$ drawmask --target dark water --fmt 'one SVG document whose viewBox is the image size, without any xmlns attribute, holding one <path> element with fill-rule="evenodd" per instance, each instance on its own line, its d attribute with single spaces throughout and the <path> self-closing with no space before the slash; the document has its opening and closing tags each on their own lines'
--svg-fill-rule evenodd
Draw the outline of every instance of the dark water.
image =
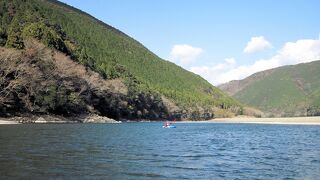
<svg viewBox="0 0 320 180">
<path fill-rule="evenodd" d="M 30 125 L 0 125 L 0 179 L 108 179 L 320 179 L 320 126 L 280 125 L 228 124 L 177 124 L 177 129 L 163 129 L 161 123 L 124 123 L 120 124 L 84 124 Z"/>
</svg>

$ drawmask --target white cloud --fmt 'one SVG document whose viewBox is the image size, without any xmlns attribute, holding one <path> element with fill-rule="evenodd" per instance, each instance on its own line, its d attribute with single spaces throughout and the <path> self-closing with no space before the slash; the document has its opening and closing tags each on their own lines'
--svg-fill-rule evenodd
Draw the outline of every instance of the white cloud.
<svg viewBox="0 0 320 180">
<path fill-rule="evenodd" d="M 174 45 L 170 53 L 170 58 L 172 61 L 177 63 L 181 65 L 185 65 L 190 63 L 196 60 L 196 59 L 203 51 L 202 49 L 197 47 L 193 47 L 190 45 L 184 44 L 180 44 L 182 45 Z"/>
<path fill-rule="evenodd" d="M 260 36 L 256 37 L 252 37 L 250 41 L 247 44 L 247 45 L 243 51 L 245 53 L 252 53 L 266 49 L 272 48 L 272 47 L 271 43 L 266 40 L 263 36 Z"/>
<path fill-rule="evenodd" d="M 227 64 L 235 64 L 236 62 L 237 61 L 233 58 L 226 58 L 225 61 Z"/>
<path fill-rule="evenodd" d="M 289 65 L 307 62 L 310 62 L 316 60 L 320 60 L 320 40 L 312 40 L 299 40 L 295 42 L 288 42 L 278 51 L 276 55 L 269 59 L 261 59 L 256 61 L 250 65 L 245 65 L 235 66 L 235 63 L 227 63 L 230 62 L 235 62 L 235 60 L 230 60 L 226 59 L 224 63 L 211 66 L 194 67 L 190 68 L 191 71 L 202 76 L 203 77 L 213 84 L 216 85 L 227 82 L 233 80 L 237 80 L 242 79 L 254 73 L 265 70 L 285 65 Z"/>
<path fill-rule="evenodd" d="M 208 80 L 211 84 L 223 83 L 224 80 L 221 79 L 221 74 L 225 73 L 224 72 L 232 70 L 234 67 L 235 69 L 236 61 L 234 58 L 226 58 L 224 62 L 210 67 L 210 66 L 192 67 L 189 70 L 195 73 L 200 75 L 204 78 Z"/>
</svg>

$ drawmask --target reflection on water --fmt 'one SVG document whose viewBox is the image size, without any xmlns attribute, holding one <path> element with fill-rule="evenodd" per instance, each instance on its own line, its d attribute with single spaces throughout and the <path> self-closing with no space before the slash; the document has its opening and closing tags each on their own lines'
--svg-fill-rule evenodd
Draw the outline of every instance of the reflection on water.
<svg viewBox="0 0 320 180">
<path fill-rule="evenodd" d="M 287 178 L 300 179 L 317 179 L 320 174 L 320 126 L 270 125 L 238 124 L 212 124 L 207 123 L 191 124 L 177 124 L 177 129 L 170 129 L 162 128 L 162 123 L 123 123 L 121 124 L 76 124 L 38 125 L 34 124 L 26 125 L 6 125 L 0 126 L 0 179 L 19 178 L 34 179 L 48 177 L 55 179 L 88 179 L 92 178 L 103 179 L 168 179 L 237 179 L 279 179 Z"/>
</svg>

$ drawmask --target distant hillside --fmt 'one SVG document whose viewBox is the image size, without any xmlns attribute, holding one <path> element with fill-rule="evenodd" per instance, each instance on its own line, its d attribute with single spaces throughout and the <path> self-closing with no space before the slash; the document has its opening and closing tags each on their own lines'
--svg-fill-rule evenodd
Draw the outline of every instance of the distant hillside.
<svg viewBox="0 0 320 180">
<path fill-rule="evenodd" d="M 89 70 L 99 73 L 104 80 L 116 80 L 121 82 L 127 90 L 126 101 L 130 104 L 131 100 L 140 97 L 153 97 L 152 103 L 160 103 L 165 104 L 168 110 L 165 117 L 175 117 L 187 119 L 208 119 L 214 117 L 242 113 L 242 106 L 239 102 L 228 96 L 199 76 L 192 73 L 170 62 L 161 59 L 151 52 L 140 43 L 118 30 L 77 9 L 60 2 L 52 0 L 30 0 L 26 1 L 16 0 L 2 0 L 0 3 L 0 46 L 24 50 L 26 49 L 26 41 L 34 39 L 40 42 L 49 48 L 54 49 L 69 56 L 74 61 L 84 66 Z M 107 112 L 111 109 L 117 109 L 118 107 L 110 107 L 109 110 L 104 110 L 104 115 L 116 118 L 126 118 L 133 119 L 137 118 L 154 119 L 162 118 L 156 113 L 150 116 L 150 104 L 146 105 L 142 103 L 139 107 L 129 106 L 128 107 L 136 110 L 135 115 L 129 115 L 121 112 L 115 115 Z M 0 102 L 0 107 L 4 112 L 6 108 L 6 102 Z M 20 102 L 18 94 L 17 97 L 11 97 L 16 101 Z M 0 84 L 1 90 L 6 88 L 4 84 Z M 35 103 L 32 97 L 30 103 Z M 50 112 L 57 112 L 53 108 Z M 115 93 L 108 96 L 117 96 Z M 3 61 L 8 60 L 2 56 Z"/>
<path fill-rule="evenodd" d="M 273 115 L 278 116 L 307 116 L 320 115 L 320 61 L 315 61 L 313 62 L 281 67 L 256 73 L 245 79 L 237 81 L 231 81 L 218 87 L 242 102 L 266 112 L 271 116 Z"/>
</svg>

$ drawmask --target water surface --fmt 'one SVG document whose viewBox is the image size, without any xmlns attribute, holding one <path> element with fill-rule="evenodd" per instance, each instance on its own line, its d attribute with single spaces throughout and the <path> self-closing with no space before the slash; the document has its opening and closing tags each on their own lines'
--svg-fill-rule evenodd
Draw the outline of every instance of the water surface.
<svg viewBox="0 0 320 180">
<path fill-rule="evenodd" d="M 60 179 L 188 179 L 320 179 L 320 126 L 286 125 L 229 124 L 209 123 L 176 124 L 176 129 L 163 129 L 161 123 L 123 123 L 121 124 L 52 124 L 0 125 L 0 179 L 16 178 L 33 179 L 45 178 Z"/>
</svg>

